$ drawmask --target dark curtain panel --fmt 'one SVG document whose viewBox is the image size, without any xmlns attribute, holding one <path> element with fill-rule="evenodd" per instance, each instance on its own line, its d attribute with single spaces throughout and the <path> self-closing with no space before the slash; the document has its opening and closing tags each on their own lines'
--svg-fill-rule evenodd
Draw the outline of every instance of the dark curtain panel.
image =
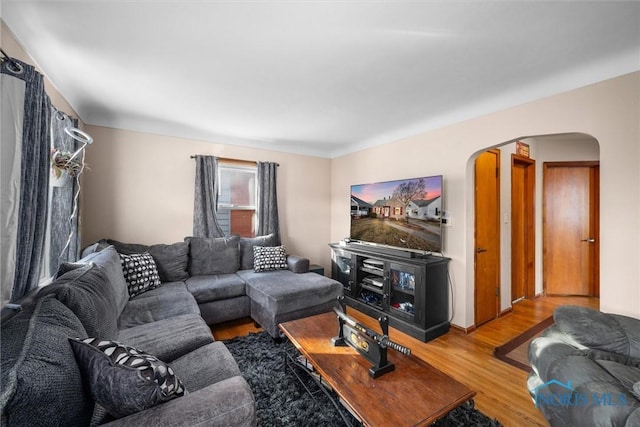
<svg viewBox="0 0 640 427">
<path fill-rule="evenodd" d="M 48 202 L 51 102 L 44 89 L 43 76 L 37 72 L 33 66 L 16 60 L 22 69 L 21 73 L 11 72 L 13 64 L 8 61 L 2 62 L 2 73 L 10 75 L 25 82 L 24 110 L 20 184 L 21 182 L 16 249 L 15 273 L 10 301 L 16 301 L 38 285 L 45 238 Z"/>
<path fill-rule="evenodd" d="M 224 233 L 217 221 L 216 215 L 217 203 L 217 177 L 218 161 L 216 157 L 212 156 L 203 156 L 197 155 L 196 160 L 195 197 L 194 206 L 193 235 L 197 237 L 223 237 Z"/>
<path fill-rule="evenodd" d="M 258 227 L 257 235 L 261 236 L 274 233 L 278 244 L 280 244 L 280 233 L 277 200 L 277 163 L 269 162 L 257 162 L 258 199 L 257 203 Z"/>
<path fill-rule="evenodd" d="M 50 223 L 51 228 L 50 261 L 51 274 L 55 273 L 60 263 L 76 261 L 79 257 L 79 246 L 78 217 L 77 213 L 72 217 L 74 206 L 74 197 L 78 187 L 78 183 L 76 179 L 66 176 L 61 186 L 52 187 Z M 78 121 L 61 112 L 54 112 L 52 119 L 53 147 L 61 151 L 73 153 L 83 145 L 65 132 L 66 127 L 77 127 Z M 65 249 L 68 240 L 70 242 Z M 81 158 L 82 154 L 77 157 Z"/>
</svg>

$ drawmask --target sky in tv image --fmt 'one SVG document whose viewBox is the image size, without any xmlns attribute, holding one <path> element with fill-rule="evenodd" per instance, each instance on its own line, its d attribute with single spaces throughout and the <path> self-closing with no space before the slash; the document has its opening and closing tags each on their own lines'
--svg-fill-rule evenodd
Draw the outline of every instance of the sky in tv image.
<svg viewBox="0 0 640 427">
<path fill-rule="evenodd" d="M 435 198 L 441 195 L 442 185 L 442 176 L 432 176 L 434 177 L 418 178 L 392 181 L 377 183 L 354 185 L 351 188 L 351 195 L 356 197 L 368 203 L 372 204 L 379 200 L 388 199 L 393 195 L 395 189 L 400 185 L 405 183 L 416 182 L 423 178 L 425 185 L 425 193 L 422 199 L 427 200 Z"/>
</svg>

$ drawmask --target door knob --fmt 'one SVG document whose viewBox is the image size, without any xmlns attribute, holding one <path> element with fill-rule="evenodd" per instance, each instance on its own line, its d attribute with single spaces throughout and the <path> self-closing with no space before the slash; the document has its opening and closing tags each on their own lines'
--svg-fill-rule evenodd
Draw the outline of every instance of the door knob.
<svg viewBox="0 0 640 427">
<path fill-rule="evenodd" d="M 586 238 L 588 239 L 583 239 L 581 240 L 582 242 L 595 243 L 595 238 Z"/>
<path fill-rule="evenodd" d="M 487 249 L 479 247 L 477 248 L 476 249 L 476 253 L 488 252 L 487 251 Z"/>
</svg>

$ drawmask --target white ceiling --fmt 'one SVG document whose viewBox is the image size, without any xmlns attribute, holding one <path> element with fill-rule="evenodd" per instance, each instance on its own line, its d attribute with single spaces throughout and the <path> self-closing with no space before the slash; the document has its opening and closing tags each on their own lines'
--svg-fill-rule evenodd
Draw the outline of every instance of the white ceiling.
<svg viewBox="0 0 640 427">
<path fill-rule="evenodd" d="M 0 11 L 7 26 L 87 124 L 104 126 L 327 157 L 333 157 L 418 133 L 631 72 L 640 69 L 640 2 L 598 2 L 306 1 L 164 1 L 96 0 L 56 1 L 2 0 Z"/>
</svg>

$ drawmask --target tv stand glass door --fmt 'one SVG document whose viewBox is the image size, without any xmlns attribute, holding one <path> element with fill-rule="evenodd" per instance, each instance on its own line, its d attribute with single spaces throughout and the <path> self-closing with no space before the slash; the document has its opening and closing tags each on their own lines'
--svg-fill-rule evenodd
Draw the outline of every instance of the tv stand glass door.
<svg viewBox="0 0 640 427">
<path fill-rule="evenodd" d="M 416 324 L 416 311 L 417 307 L 416 300 L 416 292 L 419 292 L 420 286 L 415 285 L 421 283 L 420 269 L 411 266 L 394 263 L 388 263 L 387 271 L 388 277 L 388 289 L 389 299 L 388 297 L 389 310 L 394 315 Z"/>
</svg>

